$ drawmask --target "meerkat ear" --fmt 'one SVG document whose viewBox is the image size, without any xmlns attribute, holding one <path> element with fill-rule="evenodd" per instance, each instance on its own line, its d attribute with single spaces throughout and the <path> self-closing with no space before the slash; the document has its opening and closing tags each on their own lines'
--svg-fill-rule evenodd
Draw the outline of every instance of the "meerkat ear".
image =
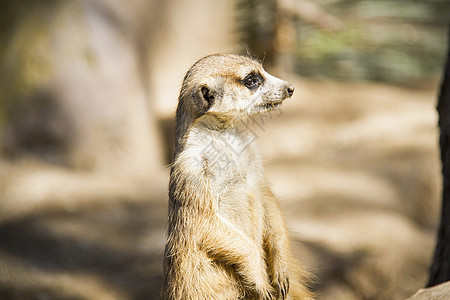
<svg viewBox="0 0 450 300">
<path fill-rule="evenodd" d="M 213 93 L 210 88 L 209 89 L 206 85 L 202 85 L 198 87 L 197 87 L 195 91 L 194 92 L 194 102 L 198 109 L 201 114 L 205 113 L 210 109 L 214 102 L 215 97 Z"/>
</svg>

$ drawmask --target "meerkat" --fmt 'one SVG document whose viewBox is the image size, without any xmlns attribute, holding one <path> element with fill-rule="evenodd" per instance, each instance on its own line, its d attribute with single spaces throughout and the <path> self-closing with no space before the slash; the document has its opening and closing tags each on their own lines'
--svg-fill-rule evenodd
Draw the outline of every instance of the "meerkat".
<svg viewBox="0 0 450 300">
<path fill-rule="evenodd" d="M 311 299 L 311 295 L 305 287 L 306 273 L 296 267 L 290 253 L 288 236 L 278 201 L 272 192 L 264 173 L 260 156 L 249 125 L 253 116 L 277 109 L 285 99 L 293 96 L 294 86 L 267 73 L 259 62 L 244 56 L 228 54 L 215 54 L 200 59 L 189 70 L 183 80 L 176 113 L 176 135 L 174 159 L 171 167 L 169 189 L 169 224 L 164 259 L 164 269 L 163 298 L 172 300 L 218 299 Z"/>
</svg>

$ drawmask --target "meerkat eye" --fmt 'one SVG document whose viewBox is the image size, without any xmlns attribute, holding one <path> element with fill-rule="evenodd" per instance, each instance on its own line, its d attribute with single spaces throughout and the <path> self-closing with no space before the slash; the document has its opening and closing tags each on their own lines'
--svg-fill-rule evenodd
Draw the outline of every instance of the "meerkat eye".
<svg viewBox="0 0 450 300">
<path fill-rule="evenodd" d="M 249 74 L 242 80 L 242 83 L 249 89 L 255 89 L 259 87 L 262 83 L 262 80 L 261 75 L 253 72 Z"/>
</svg>

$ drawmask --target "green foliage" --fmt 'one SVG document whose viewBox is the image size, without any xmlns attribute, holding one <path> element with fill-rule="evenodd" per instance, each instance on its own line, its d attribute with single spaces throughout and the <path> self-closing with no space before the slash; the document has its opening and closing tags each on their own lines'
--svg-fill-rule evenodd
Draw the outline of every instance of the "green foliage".
<svg viewBox="0 0 450 300">
<path fill-rule="evenodd" d="M 0 82 L 0 121 L 4 120 L 5 116 L 8 112 L 10 106 L 17 102 L 23 101 L 27 97 L 31 90 L 37 86 L 50 72 L 50 64 L 48 55 L 49 51 L 48 22 L 39 16 L 39 13 L 35 12 L 22 15 L 19 23 L 19 17 L 11 19 L 16 20 L 9 27 L 4 24 L 0 31 L 2 34 L 1 38 L 3 42 L 0 47 L 0 61 L 1 65 L 0 72 L 2 79 Z M 12 11 L 13 15 L 18 12 Z"/>
<path fill-rule="evenodd" d="M 298 40 L 295 50 L 296 71 L 301 75 L 317 77 L 329 77 L 347 80 L 373 80 L 405 85 L 417 85 L 428 77 L 440 73 L 443 65 L 446 48 L 448 13 L 450 9 L 450 2 L 441 0 L 423 1 L 404 0 L 400 1 L 337 1 L 321 1 L 323 9 L 343 22 L 342 29 L 332 32 L 299 21 L 297 27 Z"/>
<path fill-rule="evenodd" d="M 325 14 L 338 19 L 343 25 L 338 29 L 332 30 L 320 27 L 310 20 L 316 18 L 323 18 L 321 14 L 307 18 L 294 10 L 288 13 L 277 11 L 276 0 L 237 0 L 237 29 L 242 44 L 254 55 L 270 63 L 276 60 L 277 52 L 274 46 L 277 25 L 281 19 L 293 22 L 296 32 L 295 45 L 290 51 L 295 65 L 293 69 L 300 75 L 315 77 L 328 77 L 345 80 L 373 80 L 415 86 L 441 72 L 444 60 L 450 8 L 450 0 L 430 0 L 426 1 L 408 0 L 391 1 L 387 0 L 309 0 Z"/>
</svg>

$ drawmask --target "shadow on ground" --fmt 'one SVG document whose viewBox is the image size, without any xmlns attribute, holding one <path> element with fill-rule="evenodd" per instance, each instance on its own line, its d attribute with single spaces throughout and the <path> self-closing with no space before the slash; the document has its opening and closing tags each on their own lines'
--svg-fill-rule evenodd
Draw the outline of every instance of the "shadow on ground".
<svg viewBox="0 0 450 300">
<path fill-rule="evenodd" d="M 159 299 L 162 264 L 162 248 L 166 210 L 165 203 L 161 201 L 119 202 L 111 206 L 107 203 L 73 211 L 45 211 L 0 225 L 0 295 L 0 299 Z"/>
</svg>

